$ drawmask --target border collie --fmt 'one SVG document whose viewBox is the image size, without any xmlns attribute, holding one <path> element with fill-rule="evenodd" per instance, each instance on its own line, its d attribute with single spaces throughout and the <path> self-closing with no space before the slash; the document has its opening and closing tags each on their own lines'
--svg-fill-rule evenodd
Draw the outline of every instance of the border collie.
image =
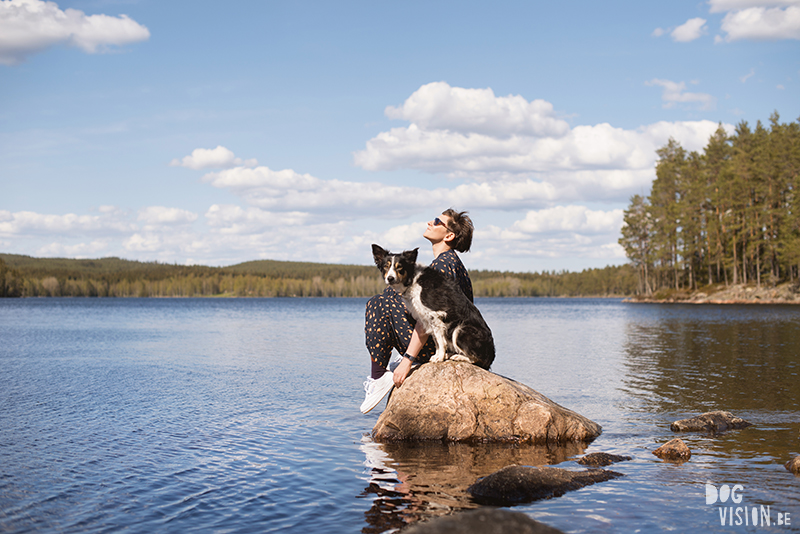
<svg viewBox="0 0 800 534">
<path fill-rule="evenodd" d="M 393 254 L 373 243 L 372 248 L 375 262 L 383 275 L 385 282 L 401 295 L 407 308 L 417 321 L 421 321 L 426 331 L 434 337 L 437 350 L 430 362 L 440 362 L 450 359 L 457 361 L 466 361 L 488 370 L 495 357 L 495 349 L 491 331 L 476 307 L 461 291 L 454 280 L 433 268 L 416 263 L 418 249 Z"/>
</svg>

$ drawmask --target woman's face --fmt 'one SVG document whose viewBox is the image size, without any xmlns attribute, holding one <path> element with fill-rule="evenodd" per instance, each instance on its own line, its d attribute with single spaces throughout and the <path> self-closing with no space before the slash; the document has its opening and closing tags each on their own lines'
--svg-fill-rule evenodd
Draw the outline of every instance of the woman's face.
<svg viewBox="0 0 800 534">
<path fill-rule="evenodd" d="M 428 221 L 426 230 L 422 236 L 434 243 L 445 240 L 448 234 L 452 234 L 452 232 L 449 228 L 451 220 L 447 215 L 442 214 L 430 221 Z"/>
</svg>

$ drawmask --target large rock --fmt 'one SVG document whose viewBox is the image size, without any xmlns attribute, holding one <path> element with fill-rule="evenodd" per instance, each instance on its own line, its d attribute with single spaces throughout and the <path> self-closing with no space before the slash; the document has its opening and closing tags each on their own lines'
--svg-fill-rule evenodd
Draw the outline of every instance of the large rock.
<svg viewBox="0 0 800 534">
<path fill-rule="evenodd" d="M 454 533 L 465 534 L 563 534 L 563 531 L 548 526 L 533 519 L 522 513 L 499 509 L 483 508 L 482 509 L 464 512 L 437 518 L 424 522 L 416 523 L 402 530 L 403 534 L 450 534 Z"/>
<path fill-rule="evenodd" d="M 464 362 L 449 362 L 424 364 L 408 377 L 402 387 L 394 389 L 386 408 L 373 429 L 373 436 L 376 441 L 419 440 L 481 441 L 496 442 L 554 443 L 573 441 L 589 441 L 600 435 L 601 427 L 587 418 L 561 406 L 527 386 Z"/>
<path fill-rule="evenodd" d="M 752 424 L 725 411 L 711 411 L 695 417 L 681 420 L 675 422 L 670 426 L 671 430 L 676 432 L 695 431 L 722 432 L 728 430 L 745 428 L 753 425 Z"/>
<path fill-rule="evenodd" d="M 507 506 L 560 496 L 567 492 L 600 482 L 623 476 L 621 473 L 599 469 L 573 471 L 560 468 L 548 467 L 508 466 L 480 480 L 471 486 L 467 490 L 477 502 L 484 504 Z"/>
</svg>

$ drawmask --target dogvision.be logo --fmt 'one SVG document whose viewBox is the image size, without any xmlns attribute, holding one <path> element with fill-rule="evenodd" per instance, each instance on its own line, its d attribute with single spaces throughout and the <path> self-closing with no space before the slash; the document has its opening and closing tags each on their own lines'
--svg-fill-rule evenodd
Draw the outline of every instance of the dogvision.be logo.
<svg viewBox="0 0 800 534">
<path fill-rule="evenodd" d="M 743 504 L 744 486 L 737 484 L 732 486 L 724 485 L 718 488 L 714 485 L 705 483 L 706 504 L 711 505 L 719 503 L 718 509 L 721 526 L 741 526 L 739 525 L 764 527 L 775 526 L 791 526 L 790 514 L 786 512 L 777 512 L 777 515 L 773 515 L 769 505 L 748 506 Z"/>
</svg>

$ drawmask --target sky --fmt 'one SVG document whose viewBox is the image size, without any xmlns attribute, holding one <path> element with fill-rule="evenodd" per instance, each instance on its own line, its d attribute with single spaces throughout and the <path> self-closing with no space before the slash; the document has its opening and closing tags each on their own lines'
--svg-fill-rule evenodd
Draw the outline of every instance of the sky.
<svg viewBox="0 0 800 534">
<path fill-rule="evenodd" d="M 468 211 L 476 227 L 471 251 L 461 256 L 467 268 L 521 272 L 575 271 L 627 262 L 618 240 L 631 195 L 647 195 L 655 175 L 656 151 L 674 137 L 685 149 L 701 151 L 720 124 L 730 132 L 743 120 L 753 127 L 777 111 L 785 124 L 800 119 L 800 0 L 620 1 L 401 2 L 110 0 L 64 1 L 0 0 L 0 252 L 46 257 L 95 258 L 114 256 L 134 260 L 221 266 L 262 259 L 370 265 L 372 242 L 394 251 L 420 247 L 420 262 L 432 260 L 431 246 L 422 236 L 426 223 L 448 208 Z"/>
</svg>

